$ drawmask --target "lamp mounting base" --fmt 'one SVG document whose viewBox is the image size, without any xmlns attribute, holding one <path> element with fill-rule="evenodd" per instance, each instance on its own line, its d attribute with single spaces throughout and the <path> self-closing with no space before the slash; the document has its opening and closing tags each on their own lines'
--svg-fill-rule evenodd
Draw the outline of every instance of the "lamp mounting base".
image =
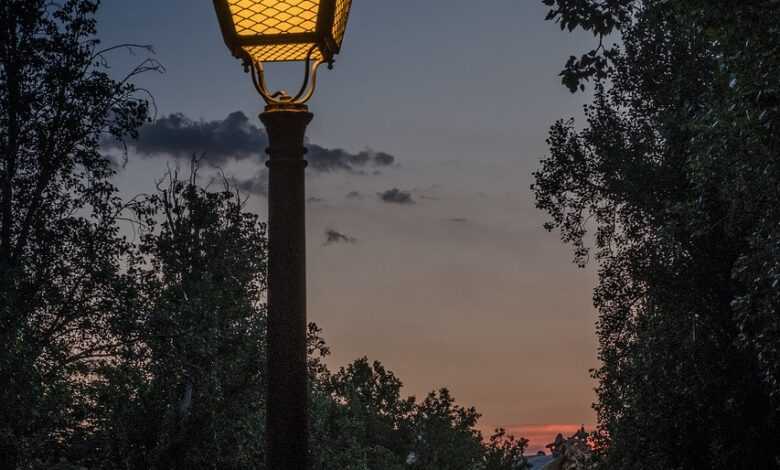
<svg viewBox="0 0 780 470">
<path fill-rule="evenodd" d="M 284 112 L 297 112 L 308 113 L 309 109 L 306 104 L 289 102 L 290 103 L 281 102 L 277 103 L 270 103 L 265 106 L 265 113 Z"/>
</svg>

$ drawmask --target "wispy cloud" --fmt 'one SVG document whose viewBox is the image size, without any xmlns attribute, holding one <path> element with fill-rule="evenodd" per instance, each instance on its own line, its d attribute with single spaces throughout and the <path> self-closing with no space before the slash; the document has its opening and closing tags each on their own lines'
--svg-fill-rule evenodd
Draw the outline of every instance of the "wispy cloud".
<svg viewBox="0 0 780 470">
<path fill-rule="evenodd" d="M 268 169 L 261 169 L 254 177 L 247 179 L 242 179 L 234 178 L 234 182 L 240 191 L 258 196 L 267 196 L 268 190 Z"/>
<path fill-rule="evenodd" d="M 342 149 L 328 149 L 315 145 L 308 145 L 308 152 L 306 157 L 309 162 L 309 166 L 313 169 L 320 172 L 328 172 L 343 171 L 353 173 L 364 173 L 366 169 L 374 169 L 391 166 L 395 163 L 395 157 L 385 153 L 368 150 L 357 153 L 350 153 Z"/>
<path fill-rule="evenodd" d="M 354 244 L 358 241 L 356 238 L 332 229 L 327 229 L 325 232 L 326 240 L 324 244 L 326 246 L 336 244 Z"/>
<path fill-rule="evenodd" d="M 407 205 L 414 204 L 415 202 L 410 192 L 401 190 L 397 188 L 394 188 L 377 194 L 383 202 L 403 205 Z"/>
</svg>

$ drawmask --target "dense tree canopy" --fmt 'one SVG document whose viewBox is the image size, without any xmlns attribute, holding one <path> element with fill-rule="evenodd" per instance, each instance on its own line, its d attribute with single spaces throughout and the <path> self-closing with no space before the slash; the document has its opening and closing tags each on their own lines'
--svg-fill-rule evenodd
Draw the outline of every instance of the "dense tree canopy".
<svg viewBox="0 0 780 470">
<path fill-rule="evenodd" d="M 473 407 L 467 408 L 457 405 L 449 390 L 442 389 L 429 393 L 424 400 L 418 401 L 413 397 L 401 398 L 402 382 L 379 362 L 370 363 L 365 357 L 332 374 L 326 374 L 319 382 L 324 393 L 315 403 L 314 420 L 315 448 L 320 468 L 327 469 L 435 470 L 444 468 L 454 470 L 524 470 L 528 468 L 524 453 L 527 443 L 526 439 L 516 439 L 499 429 L 486 441 L 476 428 L 480 415 Z"/>
<path fill-rule="evenodd" d="M 118 334 L 139 339 L 129 348 L 122 349 L 112 363 L 95 371 L 103 379 L 93 382 L 92 426 L 83 426 L 88 461 L 96 449 L 101 467 L 114 468 L 119 461 L 127 468 L 258 468 L 262 463 L 263 380 L 262 375 L 264 357 L 266 244 L 264 227 L 253 214 L 243 211 L 243 200 L 226 182 L 220 191 L 209 192 L 197 185 L 198 169 L 196 159 L 186 179 L 173 169 L 158 186 L 158 192 L 139 203 L 136 212 L 141 236 L 129 272 L 136 285 L 133 322 Z"/>
<path fill-rule="evenodd" d="M 107 135 L 131 135 L 146 117 L 147 103 L 138 99 L 133 85 L 110 78 L 95 33 L 96 1 L 70 0 L 58 3 L 41 0 L 8 0 L 0 3 L 0 404 L 0 468 L 28 467 L 57 451 L 64 434 L 83 421 L 83 379 L 125 339 L 106 334 L 127 312 L 121 301 L 129 284 L 123 282 L 120 264 L 128 248 L 115 222 L 124 205 L 108 180 L 114 168 L 99 152 L 98 143 Z"/>
<path fill-rule="evenodd" d="M 602 366 L 597 370 L 599 437 L 607 468 L 645 469 L 774 468 L 780 464 L 778 383 L 780 227 L 780 165 L 778 125 L 780 106 L 780 7 L 777 1 L 543 0 L 551 8 L 548 17 L 570 31 L 577 28 L 592 32 L 599 42 L 596 48 L 567 62 L 561 79 L 573 91 L 593 85 L 593 102 L 586 107 L 587 126 L 580 128 L 571 119 L 555 123 L 549 136 L 550 156 L 543 161 L 534 189 L 539 207 L 551 214 L 548 228 L 561 230 L 563 240 L 574 245 L 577 263 L 586 264 L 592 251 L 599 266 L 599 283 L 593 298 L 600 313 L 598 328 Z"/>
</svg>

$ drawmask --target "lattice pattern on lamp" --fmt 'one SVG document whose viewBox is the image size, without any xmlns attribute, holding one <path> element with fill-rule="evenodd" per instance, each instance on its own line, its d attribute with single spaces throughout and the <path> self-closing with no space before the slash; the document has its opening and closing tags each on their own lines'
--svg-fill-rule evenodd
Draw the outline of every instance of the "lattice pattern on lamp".
<svg viewBox="0 0 780 470">
<path fill-rule="evenodd" d="M 230 10 L 233 16 L 236 32 L 239 36 L 268 35 L 278 34 L 311 33 L 316 31 L 319 8 L 319 1 L 305 0 L 228 0 Z"/>
<path fill-rule="evenodd" d="M 310 43 L 296 43 L 292 44 L 288 44 L 261 46 L 250 46 L 243 48 L 255 61 L 266 62 L 301 61 L 306 59 L 308 53 L 314 45 Z M 316 47 L 311 56 L 311 59 L 318 60 L 322 59 L 322 52 Z"/>
<path fill-rule="evenodd" d="M 333 37 L 339 48 L 341 46 L 345 33 L 352 0 L 336 0 L 335 14 L 334 16 Z"/>
</svg>

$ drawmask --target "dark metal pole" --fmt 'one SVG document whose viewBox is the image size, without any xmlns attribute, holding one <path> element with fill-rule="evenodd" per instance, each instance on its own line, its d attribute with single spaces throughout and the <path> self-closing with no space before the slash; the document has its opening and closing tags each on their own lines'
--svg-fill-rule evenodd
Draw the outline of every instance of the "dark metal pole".
<svg viewBox="0 0 780 470">
<path fill-rule="evenodd" d="M 267 130 L 270 177 L 268 197 L 269 207 L 269 269 L 268 292 L 269 311 L 267 337 L 267 370 L 266 461 L 269 470 L 308 470 L 308 390 L 307 386 L 306 343 L 307 324 L 306 313 L 305 226 L 305 191 L 304 170 L 306 166 L 304 142 L 305 131 L 313 116 L 305 105 L 269 105 L 260 117 Z"/>
</svg>

